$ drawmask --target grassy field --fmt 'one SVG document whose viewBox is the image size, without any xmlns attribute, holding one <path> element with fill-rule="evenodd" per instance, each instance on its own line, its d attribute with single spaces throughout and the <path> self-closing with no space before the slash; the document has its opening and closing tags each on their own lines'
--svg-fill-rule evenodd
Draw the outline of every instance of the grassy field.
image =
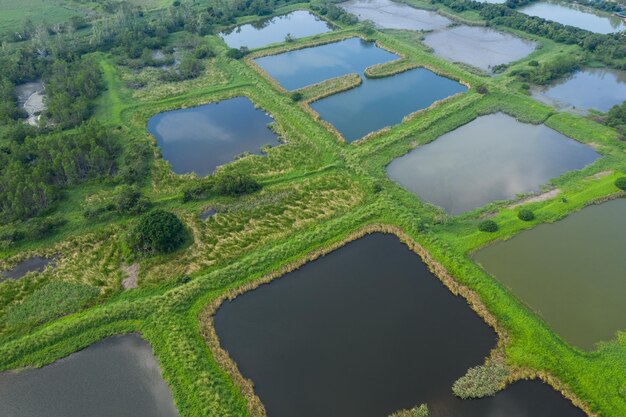
<svg viewBox="0 0 626 417">
<path fill-rule="evenodd" d="M 29 19 L 36 25 L 46 22 L 50 24 L 61 23 L 67 21 L 73 16 L 84 14 L 82 10 L 77 7 L 71 2 L 64 0 L 22 0 L 18 1 L 8 0 L 0 0 L 0 29 L 0 33 L 17 30 L 21 27 L 24 20 Z"/>
<path fill-rule="evenodd" d="M 149 142 L 155 158 L 145 192 L 158 207 L 174 211 L 183 220 L 193 239 L 188 246 L 172 254 L 139 259 L 139 288 L 123 292 L 120 283 L 131 260 L 124 241 L 131 219 L 118 216 L 91 223 L 80 215 L 80 204 L 88 197 L 111 190 L 103 184 L 86 184 L 69 196 L 62 207 L 70 221 L 56 237 L 4 252 L 0 266 L 8 266 L 34 253 L 59 255 L 58 267 L 19 281 L 0 283 L 0 370 L 46 364 L 113 334 L 139 331 L 154 349 L 181 416 L 249 416 L 246 398 L 203 339 L 199 317 L 209 305 L 231 291 L 280 274 L 371 227 L 398 232 L 408 242 L 422 247 L 433 262 L 445 268 L 455 281 L 450 285 L 471 301 L 473 307 L 495 317 L 503 335 L 498 350 L 515 377 L 540 377 L 567 394 L 589 413 L 605 416 L 626 415 L 626 332 L 586 353 L 567 344 L 517 298 L 470 260 L 469 254 L 490 242 L 507 238 L 540 223 L 555 221 L 598 200 L 620 196 L 612 181 L 626 171 L 626 146 L 613 130 L 576 115 L 558 113 L 524 95 L 506 73 L 493 78 L 478 75 L 436 57 L 401 32 L 375 32 L 367 37 L 403 57 L 401 61 L 368 70 L 373 77 L 420 65 L 470 86 L 469 90 L 356 143 L 347 145 L 313 115 L 306 102 L 358 84 L 352 75 L 303 90 L 304 98 L 299 104 L 248 60 L 237 61 L 226 58 L 226 47 L 216 35 L 204 38 L 217 50 L 217 57 L 206 60 L 207 70 L 199 79 L 181 83 L 160 83 L 155 69 L 136 72 L 115 66 L 110 56 L 97 54 L 108 89 L 99 99 L 95 117 L 120 130 L 128 141 Z M 454 218 L 423 202 L 388 179 L 384 169 L 391 160 L 487 113 L 504 112 L 526 122 L 542 123 L 595 148 L 603 157 L 582 170 L 565 174 L 548 184 L 561 190 L 558 198 L 530 204 L 537 217 L 532 223 L 518 220 L 511 201 L 496 202 Z M 220 169 L 248 172 L 263 184 L 263 191 L 239 198 L 219 197 L 182 204 L 182 187 L 199 180 L 192 175 L 173 175 L 145 128 L 148 118 L 158 112 L 212 102 L 243 95 L 274 118 L 276 131 L 286 144 L 269 150 L 265 156 L 246 156 Z M 352 36 L 364 36 L 358 26 L 253 52 L 253 56 L 304 47 Z M 550 59 L 565 50 L 574 53 L 576 49 L 541 40 L 541 49 L 515 65 L 525 65 L 529 59 Z M 501 228 L 494 234 L 479 232 L 476 225 L 486 217 L 493 218 Z M 53 309 L 41 304 L 41 297 L 67 300 Z M 218 212 L 206 222 L 197 215 L 209 206 Z M 128 85 L 139 79 L 148 87 L 133 90 Z M 477 85 L 487 86 L 487 94 L 478 94 Z"/>
</svg>

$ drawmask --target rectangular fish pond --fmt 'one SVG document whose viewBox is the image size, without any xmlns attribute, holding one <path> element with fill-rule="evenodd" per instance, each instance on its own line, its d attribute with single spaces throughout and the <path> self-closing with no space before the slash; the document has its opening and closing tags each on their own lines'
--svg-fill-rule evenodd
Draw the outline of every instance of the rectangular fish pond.
<svg viewBox="0 0 626 417">
<path fill-rule="evenodd" d="M 276 135 L 268 126 L 274 120 L 264 112 L 258 109 L 244 96 L 196 107 L 159 113 L 148 120 L 147 129 L 155 138 L 164 159 L 170 163 L 172 171 L 178 174 L 195 173 L 200 176 L 209 175 L 219 166 L 230 162 L 237 156 L 245 152 L 261 155 L 263 146 L 272 146 L 280 144 Z"/>
<path fill-rule="evenodd" d="M 552 329 L 569 343 L 584 349 L 593 349 L 596 343 L 613 339 L 618 330 L 626 330 L 626 258 L 624 250 L 626 246 L 626 199 L 620 199 L 588 207 L 553 224 L 543 224 L 529 231 L 525 231 L 509 240 L 493 244 L 477 252 L 473 257 L 485 270 L 510 289 L 521 300 L 541 315 Z"/>
<path fill-rule="evenodd" d="M 243 376 L 251 379 L 269 417 L 309 417 L 332 416 L 359 417 L 384 417 L 399 409 L 427 403 L 431 417 L 483 417 L 491 415 L 513 417 L 584 417 L 583 413 L 550 387 L 536 381 L 518 382 L 493 397 L 477 400 L 462 400 L 453 396 L 451 386 L 468 368 L 482 363 L 496 343 L 496 334 L 470 308 L 465 299 L 453 295 L 417 256 L 394 236 L 377 233 L 361 238 L 270 283 L 225 302 L 216 312 L 214 323 L 221 345 L 236 363 Z"/>
<path fill-rule="evenodd" d="M 381 28 L 413 30 L 418 31 L 429 31 L 443 28 L 451 24 L 451 20 L 433 11 L 418 9 L 412 7 L 401 3 L 390 0 L 351 0 L 339 4 L 339 6 L 358 17 L 360 21 L 368 20 L 372 21 L 377 26 Z"/>
<path fill-rule="evenodd" d="M 135 417 L 139 416 L 162 417 L 177 417 L 177 413 L 169 387 L 161 377 L 160 369 L 149 344 L 136 334 L 110 337 L 87 348 L 39 369 L 27 369 L 0 373 L 0 414 L 9 417 L 77 417 L 81 416 L 98 417 Z"/>
<path fill-rule="evenodd" d="M 600 157 L 592 148 L 567 137 L 547 126 L 522 123 L 502 113 L 479 117 L 469 123 L 441 136 L 431 143 L 418 147 L 391 162 L 387 167 L 389 177 L 424 200 L 444 208 L 449 213 L 455 215 L 480 207 L 492 201 L 511 199 L 518 194 L 539 191 L 539 186 L 568 171 L 582 168 Z"/>
<path fill-rule="evenodd" d="M 310 36 L 327 32 L 333 29 L 331 25 L 323 20 L 307 11 L 299 10 L 287 14 L 239 26 L 219 34 L 230 48 L 237 48 L 246 47 L 252 49 L 262 47 L 274 43 L 284 42 L 288 35 L 295 39 Z"/>
<path fill-rule="evenodd" d="M 394 60 L 397 56 L 359 38 L 353 38 L 339 42 L 256 59 L 256 62 L 283 87 L 289 90 L 296 89 L 332 78 L 358 72 L 363 80 L 361 85 L 350 90 L 323 98 L 311 104 L 311 108 L 319 114 L 322 119 L 331 123 L 348 143 L 382 128 L 400 123 L 404 116 L 428 107 L 435 102 L 458 93 L 464 92 L 468 89 L 459 83 L 422 68 L 411 70 L 384 78 L 368 79 L 363 74 L 366 68 L 373 65 Z"/>
</svg>

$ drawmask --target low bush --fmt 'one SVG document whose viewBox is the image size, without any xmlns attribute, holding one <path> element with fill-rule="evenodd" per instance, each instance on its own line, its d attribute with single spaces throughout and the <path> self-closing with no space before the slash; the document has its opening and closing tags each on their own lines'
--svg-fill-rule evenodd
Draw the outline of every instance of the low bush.
<svg viewBox="0 0 626 417">
<path fill-rule="evenodd" d="M 252 193 L 260 189 L 261 185 L 249 175 L 237 173 L 224 173 L 226 174 L 221 174 L 215 177 L 215 181 L 213 185 L 213 190 L 216 194 L 226 196 L 234 196 Z"/>
<path fill-rule="evenodd" d="M 498 227 L 496 223 L 492 220 L 484 220 L 479 223 L 478 228 L 480 231 L 492 233 L 497 231 Z"/>
<path fill-rule="evenodd" d="M 474 398 L 480 398 L 493 395 L 505 386 L 508 375 L 508 370 L 504 365 L 493 363 L 491 364 L 470 368 L 465 375 L 457 380 L 453 385 L 453 391 L 456 396 L 463 399 Z"/>
<path fill-rule="evenodd" d="M 395 412 L 388 417 L 428 417 L 429 413 L 428 408 L 426 404 L 422 404 L 422 405 L 414 407 L 410 409 L 406 409 Z"/>
<path fill-rule="evenodd" d="M 523 221 L 531 221 L 535 219 L 535 217 L 534 212 L 529 209 L 521 209 L 518 213 L 518 218 Z"/>
<path fill-rule="evenodd" d="M 626 176 L 624 176 L 616 179 L 614 183 L 616 187 L 622 190 L 625 190 L 626 192 Z"/>
</svg>

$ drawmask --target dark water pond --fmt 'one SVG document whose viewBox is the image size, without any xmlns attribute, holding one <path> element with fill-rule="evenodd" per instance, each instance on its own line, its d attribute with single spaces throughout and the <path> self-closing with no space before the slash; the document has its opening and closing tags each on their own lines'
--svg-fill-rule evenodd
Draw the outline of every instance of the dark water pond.
<svg viewBox="0 0 626 417">
<path fill-rule="evenodd" d="M 52 258 L 47 258 L 36 256 L 34 256 L 18 263 L 15 267 L 7 271 L 0 272 L 0 282 L 7 279 L 17 279 L 21 278 L 30 272 L 42 272 L 48 265 L 55 260 Z"/>
<path fill-rule="evenodd" d="M 160 369 L 149 344 L 135 334 L 115 337 L 111 337 L 40 369 L 30 369 L 18 372 L 6 372 L 0 374 L 0 404 L 2 404 L 2 415 L 13 417 L 34 417 L 38 416 L 53 417 L 87 416 L 92 417 L 134 417 L 138 416 L 167 417 L 177 416 L 170 389 L 160 375 Z"/>
<path fill-rule="evenodd" d="M 557 393 L 537 382 L 516 383 L 508 390 L 491 398 L 465 402 L 453 396 L 450 386 L 470 367 L 481 363 L 496 343 L 496 335 L 468 306 L 464 299 L 452 295 L 429 270 L 421 259 L 391 235 L 373 234 L 358 240 L 283 277 L 222 305 L 213 319 L 222 345 L 236 362 L 244 376 L 251 379 L 270 417 L 316 417 L 325 416 L 384 417 L 401 408 L 427 402 L 433 417 L 461 417 L 584 416 Z"/>
<path fill-rule="evenodd" d="M 250 48 L 250 49 L 262 47 L 273 43 L 284 42 L 288 34 L 295 38 L 300 38 L 314 35 L 330 31 L 332 28 L 328 23 L 307 11 L 300 10 L 284 15 L 262 20 L 254 23 L 238 26 L 233 29 L 219 34 L 230 48 L 239 48 L 243 46 Z"/>
<path fill-rule="evenodd" d="M 266 145 L 279 145 L 277 137 L 267 126 L 274 120 L 265 113 L 257 108 L 244 96 L 191 108 L 160 113 L 150 118 L 147 125 L 148 131 L 155 137 L 164 159 L 170 163 L 173 172 L 180 174 L 195 173 L 202 177 L 212 173 L 216 167 L 232 161 L 234 157 L 245 152 L 256 154 L 262 154 L 261 148 Z"/>
<path fill-rule="evenodd" d="M 372 42 L 366 42 L 357 37 L 338 42 L 289 52 L 277 55 L 262 57 L 255 60 L 262 68 L 284 88 L 288 90 L 297 89 L 329 79 L 353 73 L 362 74 L 366 68 L 375 64 L 391 61 L 399 58 L 398 56 L 378 47 Z"/>
<path fill-rule="evenodd" d="M 495 66 L 519 60 L 531 53 L 537 46 L 535 42 L 525 40 L 512 35 L 484 27 L 462 26 L 457 26 L 449 29 L 433 32 L 426 35 L 424 43 L 434 49 L 435 54 L 449 61 L 466 63 L 489 72 Z"/>
<path fill-rule="evenodd" d="M 602 68 L 588 68 L 577 72 L 570 76 L 543 87 L 537 87 L 533 89 L 533 97 L 545 103 L 552 105 L 561 110 L 567 109 L 584 111 L 588 109 L 593 109 L 607 112 L 613 105 L 620 104 L 626 100 L 626 71 Z"/>
<path fill-rule="evenodd" d="M 517 194 L 539 191 L 539 186 L 567 171 L 582 168 L 601 156 L 591 148 L 571 139 L 543 125 L 534 125 L 522 123 L 507 115 L 500 113 L 481 117 L 440 137 L 433 142 L 416 148 L 407 154 L 391 162 L 386 169 L 390 178 L 426 201 L 442 207 L 448 212 L 455 215 L 482 206 L 491 201 L 513 199 Z"/>
<path fill-rule="evenodd" d="M 453 22 L 433 11 L 417 9 L 404 4 L 394 2 L 390 0 L 351 0 L 340 4 L 340 6 L 350 13 L 354 14 L 361 20 L 371 20 L 380 28 L 415 30 L 422 30 L 426 31 L 444 28 Z"/>
<path fill-rule="evenodd" d="M 532 16 L 536 16 L 563 24 L 578 27 L 592 32 L 605 34 L 626 30 L 626 24 L 619 18 L 606 13 L 599 12 L 592 9 L 560 1 L 548 1 L 534 2 L 527 6 L 520 8 L 519 11 Z"/>
<path fill-rule="evenodd" d="M 438 75 L 426 69 L 418 68 L 388 77 L 376 79 L 364 79 L 362 85 L 356 88 L 324 98 L 311 104 L 311 108 L 317 112 L 321 118 L 333 124 L 347 142 L 351 142 L 381 128 L 400 123 L 405 116 L 415 111 L 429 107 L 434 102 L 458 93 L 466 91 L 466 87 L 457 82 Z"/>
<path fill-rule="evenodd" d="M 621 199 L 586 208 L 554 224 L 540 225 L 509 240 L 492 245 L 476 253 L 475 258 L 490 274 L 510 288 L 518 297 L 541 315 L 555 331 L 570 343 L 585 349 L 593 349 L 595 342 L 613 339 L 617 330 L 626 330 L 626 304 L 623 299 L 626 292 L 626 257 L 623 252 L 626 245 L 626 199 Z"/>
</svg>

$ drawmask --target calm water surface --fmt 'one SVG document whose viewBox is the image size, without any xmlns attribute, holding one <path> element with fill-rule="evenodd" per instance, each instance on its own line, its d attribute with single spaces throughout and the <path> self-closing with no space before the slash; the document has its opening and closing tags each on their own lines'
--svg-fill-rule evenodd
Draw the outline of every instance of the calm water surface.
<svg viewBox="0 0 626 417">
<path fill-rule="evenodd" d="M 229 31 L 223 32 L 220 35 L 229 47 L 234 48 L 247 47 L 251 49 L 265 46 L 274 43 L 285 41 L 285 37 L 289 34 L 295 38 L 300 38 L 324 33 L 333 29 L 328 23 L 307 11 L 300 10 L 284 15 L 259 21 L 259 22 L 238 26 Z"/>
<path fill-rule="evenodd" d="M 613 106 L 626 100 L 626 71 L 602 68 L 588 68 L 577 72 L 567 78 L 561 79 L 547 86 L 534 88 L 533 97 L 547 104 L 552 105 L 561 110 L 567 109 L 583 111 L 589 109 L 593 109 L 606 112 Z"/>
<path fill-rule="evenodd" d="M 489 202 L 514 198 L 517 194 L 538 191 L 540 185 L 568 171 L 581 168 L 591 163 L 600 156 L 589 147 L 573 140 L 543 125 L 534 125 L 522 123 L 507 115 L 501 113 L 481 117 L 440 137 L 433 142 L 416 148 L 407 154 L 392 161 L 386 169 L 390 178 L 426 201 L 442 207 L 451 214 L 458 214 L 484 205 Z"/>
<path fill-rule="evenodd" d="M 224 101 L 191 108 L 160 113 L 150 118 L 146 128 L 155 138 L 163 156 L 170 164 L 173 172 L 180 174 L 195 173 L 202 177 L 212 173 L 216 167 L 232 161 L 234 157 L 245 152 L 262 155 L 261 148 L 265 145 L 279 145 L 277 137 L 267 126 L 274 120 L 261 110 L 255 108 L 253 104 L 245 97 L 238 97 Z"/>
<path fill-rule="evenodd" d="M 353 73 L 362 74 L 367 67 L 380 63 L 396 60 L 398 56 L 378 47 L 372 42 L 367 42 L 357 38 L 351 38 L 346 40 L 325 45 L 302 49 L 280 54 L 259 58 L 255 60 L 262 68 L 284 88 L 288 90 L 293 90 L 333 78 Z"/>
<path fill-rule="evenodd" d="M 140 416 L 163 417 L 173 417 L 177 416 L 170 390 L 161 376 L 159 366 L 148 343 L 135 334 L 109 338 L 40 369 L 30 369 L 19 372 L 10 372 L 0 373 L 0 404 L 2 404 L 2 415 L 13 417 L 33 417 L 37 416 L 54 417 L 84 416 L 95 417 L 133 417 Z"/>
<path fill-rule="evenodd" d="M 452 21 L 432 11 L 417 9 L 404 4 L 394 2 L 390 0 L 351 0 L 338 4 L 347 11 L 355 15 L 361 20 L 371 20 L 380 28 L 415 30 L 431 30 L 440 29 L 445 27 L 452 23 Z"/>
<path fill-rule="evenodd" d="M 625 30 L 626 26 L 620 18 L 608 14 L 595 11 L 592 9 L 569 4 L 559 1 L 543 1 L 533 3 L 527 6 L 520 8 L 519 11 L 532 16 L 536 16 L 566 25 L 575 26 L 592 32 L 605 34 Z"/>
<path fill-rule="evenodd" d="M 487 247 L 476 254 L 475 258 L 490 274 L 510 288 L 514 294 L 540 314 L 557 333 L 570 343 L 585 349 L 592 349 L 595 343 L 612 339 L 617 331 L 626 329 L 626 304 L 623 299 L 626 292 L 626 257 L 623 252 L 626 245 L 626 199 L 621 199 L 586 208 L 554 224 L 540 225 L 513 238 Z"/>
<path fill-rule="evenodd" d="M 245 377 L 251 378 L 270 417 L 309 417 L 332 416 L 377 417 L 386 416 L 398 409 L 428 402 L 432 417 L 577 417 L 585 416 L 552 389 L 537 382 L 515 383 L 507 390 L 491 398 L 473 401 L 463 401 L 453 396 L 450 385 L 470 367 L 481 363 L 496 343 L 496 335 L 468 306 L 464 299 L 452 295 L 429 270 L 421 259 L 391 235 L 373 234 L 351 243 L 283 277 L 222 305 L 216 314 L 215 325 L 223 347 L 228 351 Z"/>
<path fill-rule="evenodd" d="M 457 82 L 441 76 L 423 68 L 419 68 L 385 78 L 373 79 L 364 78 L 362 86 L 324 98 L 311 104 L 311 108 L 319 113 L 320 117 L 334 125 L 347 142 L 351 142 L 381 128 L 400 123 L 405 116 L 415 111 L 426 108 L 436 101 L 458 93 L 466 91 L 466 87 Z"/>
<path fill-rule="evenodd" d="M 0 272 L 0 282 L 7 279 L 17 279 L 21 278 L 30 272 L 42 272 L 48 265 L 54 261 L 54 259 L 35 256 L 18 263 L 15 267 L 10 270 Z"/>
<path fill-rule="evenodd" d="M 453 62 L 463 62 L 484 70 L 489 71 L 495 66 L 522 59 L 533 51 L 536 47 L 536 43 L 519 38 L 515 36 L 488 28 L 465 26 L 457 26 L 452 28 L 427 34 L 423 42 L 434 49 L 436 55 Z"/>
</svg>

